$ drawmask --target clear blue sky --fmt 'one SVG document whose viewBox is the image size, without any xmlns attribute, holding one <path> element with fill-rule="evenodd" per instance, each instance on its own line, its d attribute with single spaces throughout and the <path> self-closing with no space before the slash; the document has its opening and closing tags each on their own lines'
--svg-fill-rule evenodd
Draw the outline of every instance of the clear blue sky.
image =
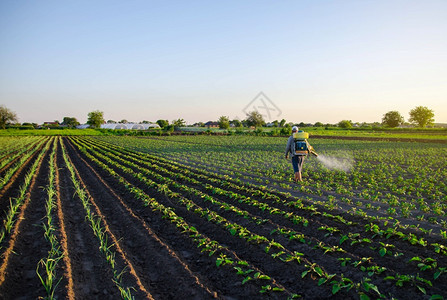
<svg viewBox="0 0 447 300">
<path fill-rule="evenodd" d="M 236 1 L 38 1 L 2 0 L 0 6 L 0 103 L 15 111 L 21 122 L 38 122 L 60 120 L 65 116 L 75 117 L 81 122 L 86 122 L 88 111 L 103 110 L 106 119 L 134 121 L 183 118 L 189 123 L 219 119 L 221 115 L 243 119 L 245 108 L 261 90 L 281 110 L 281 115 L 272 114 L 271 119 L 285 119 L 289 121 L 335 123 L 346 118 L 358 123 L 379 121 L 386 112 L 397 109 L 407 121 L 409 111 L 420 104 L 434 110 L 436 122 L 447 122 L 447 1 Z"/>
</svg>

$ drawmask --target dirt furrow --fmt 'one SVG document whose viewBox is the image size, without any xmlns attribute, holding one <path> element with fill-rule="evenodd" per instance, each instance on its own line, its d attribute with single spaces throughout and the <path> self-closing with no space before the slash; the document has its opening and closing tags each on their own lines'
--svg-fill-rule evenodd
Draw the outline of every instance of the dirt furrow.
<svg viewBox="0 0 447 300">
<path fill-rule="evenodd" d="M 55 160 L 55 176 L 56 198 L 57 220 L 59 232 L 59 239 L 62 250 L 63 256 L 64 267 L 62 268 L 64 272 L 64 280 L 60 284 L 65 287 L 66 293 L 66 298 L 72 300 L 76 298 L 74 291 L 73 271 L 71 257 L 70 259 L 71 254 L 68 249 L 68 240 L 66 228 L 66 219 L 64 213 L 62 209 L 61 190 L 63 187 L 61 186 L 60 177 L 59 167 L 58 163 L 62 165 L 62 161 L 58 159 L 58 155 L 56 155 Z M 61 147 L 58 142 L 57 150 L 57 154 L 61 153 Z"/>
<path fill-rule="evenodd" d="M 90 203 L 94 207 L 94 212 L 101 220 L 102 226 L 104 231 L 111 240 L 112 245 L 117 254 L 119 254 L 119 260 L 123 267 L 127 268 L 131 276 L 127 277 L 128 282 L 125 282 L 125 286 L 132 286 L 136 289 L 138 289 L 136 293 L 138 293 L 137 297 L 139 298 L 143 297 L 149 299 L 153 299 L 153 297 L 146 286 L 142 282 L 140 276 L 136 273 L 134 265 L 127 256 L 126 252 L 122 249 L 121 237 L 117 237 L 110 229 L 109 222 L 98 205 L 103 199 L 104 195 L 102 192 L 98 192 L 98 187 L 95 185 L 87 184 L 85 177 L 89 175 L 81 171 L 83 175 L 81 176 L 78 167 L 82 168 L 83 166 L 79 166 L 77 162 L 72 162 L 73 156 L 69 159 L 73 165 L 74 170 L 77 176 L 77 179 L 86 193 Z M 94 176 L 91 176 L 90 180 L 94 180 Z"/>
<path fill-rule="evenodd" d="M 66 281 L 63 283 L 66 287 L 68 296 L 70 295 L 69 278 L 71 276 L 73 283 L 73 292 L 77 299 L 118 299 L 120 296 L 119 291 L 112 281 L 113 275 L 109 266 L 99 250 L 99 243 L 91 228 L 87 222 L 85 212 L 80 199 L 75 195 L 75 191 L 70 178 L 70 174 L 66 166 L 62 157 L 61 151 L 58 151 L 57 157 L 59 172 L 59 176 L 60 204 L 58 208 L 62 211 L 67 237 L 66 245 L 69 259 L 71 263 L 71 275 L 66 274 Z M 65 272 L 69 272 L 68 267 Z"/>
<path fill-rule="evenodd" d="M 137 215 L 127 203 L 128 199 L 124 200 L 121 196 L 117 194 L 95 169 L 75 152 L 73 147 L 68 146 L 71 158 L 82 174 L 89 190 L 103 214 L 111 229 L 122 241 L 121 245 L 131 261 L 135 262 L 134 266 L 138 275 L 154 294 L 155 298 L 163 299 L 167 298 L 180 299 L 213 298 L 217 297 L 217 293 L 207 286 L 203 279 L 192 272 L 189 267 L 171 247 L 160 238 L 156 234 L 148 224 L 147 219 Z M 172 274 L 176 276 L 176 284 L 172 285 Z M 140 205 L 137 210 L 142 210 Z"/>
</svg>

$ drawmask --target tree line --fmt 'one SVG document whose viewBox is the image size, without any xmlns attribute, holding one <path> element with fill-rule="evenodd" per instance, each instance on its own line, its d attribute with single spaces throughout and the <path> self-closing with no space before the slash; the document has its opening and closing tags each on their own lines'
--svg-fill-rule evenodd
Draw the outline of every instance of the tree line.
<svg viewBox="0 0 447 300">
<path fill-rule="evenodd" d="M 237 128 L 242 127 L 262 127 L 267 125 L 262 115 L 256 111 L 248 112 L 244 120 L 230 120 L 228 116 L 220 116 L 217 122 L 220 129 L 227 129 L 232 126 Z M 434 124 L 434 111 L 424 106 L 418 106 L 410 111 L 408 121 L 415 126 L 423 128 Z M 389 111 L 383 115 L 382 123 L 376 124 L 391 128 L 394 128 L 403 125 L 405 122 L 404 117 L 397 111 Z M 7 125 L 17 123 L 18 119 L 17 114 L 9 109 L 5 105 L 0 105 L 0 128 L 5 129 Z M 103 111 L 96 110 L 88 113 L 88 118 L 87 123 L 93 128 L 98 128 L 105 123 Z M 176 128 L 187 126 L 184 119 L 179 118 L 171 122 L 163 119 L 157 120 L 156 123 L 162 128 L 169 130 L 173 130 Z M 64 117 L 62 123 L 56 121 L 49 125 L 74 128 L 80 124 L 75 117 Z M 355 124 L 350 120 L 342 120 L 336 124 L 325 124 L 318 122 L 311 125 L 317 127 L 325 127 L 336 126 L 342 128 L 351 128 Z M 298 124 L 291 123 L 287 123 L 285 119 L 272 121 L 268 126 L 277 127 L 289 127 L 293 125 L 304 127 L 309 125 L 302 122 Z M 193 125 L 200 127 L 204 127 L 205 123 L 199 122 Z M 128 121 L 124 119 L 118 122 L 118 123 L 127 123 Z M 117 123 L 117 122 L 109 119 L 106 123 Z M 28 124 L 37 127 L 37 124 L 23 123 L 22 125 Z M 150 123 L 148 120 L 141 123 Z"/>
</svg>

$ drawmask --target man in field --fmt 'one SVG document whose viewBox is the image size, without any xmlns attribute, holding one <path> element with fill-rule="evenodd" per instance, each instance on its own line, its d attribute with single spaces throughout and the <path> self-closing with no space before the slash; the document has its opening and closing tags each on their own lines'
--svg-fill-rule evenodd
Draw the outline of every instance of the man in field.
<svg viewBox="0 0 447 300">
<path fill-rule="evenodd" d="M 295 173 L 294 182 L 302 181 L 302 170 L 304 161 L 308 153 L 314 150 L 313 149 L 305 138 L 302 143 L 305 143 L 305 149 L 302 151 L 296 148 L 296 141 L 293 135 L 298 132 L 298 127 L 293 125 L 292 130 L 292 134 L 289 138 L 287 144 L 285 154 L 285 158 L 288 159 L 289 153 L 291 154 L 292 164 Z"/>
</svg>

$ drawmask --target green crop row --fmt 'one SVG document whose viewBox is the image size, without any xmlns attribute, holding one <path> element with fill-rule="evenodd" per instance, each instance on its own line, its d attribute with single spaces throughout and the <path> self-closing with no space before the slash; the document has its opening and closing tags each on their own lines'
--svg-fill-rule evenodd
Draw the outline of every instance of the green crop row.
<svg viewBox="0 0 447 300">
<path fill-rule="evenodd" d="M 72 183 L 75 189 L 76 196 L 80 199 L 84 208 L 86 215 L 86 220 L 89 222 L 94 234 L 97 238 L 99 242 L 99 249 L 112 269 L 113 273 L 113 281 L 119 290 L 122 298 L 125 299 L 135 299 L 132 295 L 132 287 L 125 287 L 122 281 L 123 274 L 125 273 L 125 269 L 121 270 L 121 271 L 117 269 L 116 261 L 115 257 L 116 255 L 112 248 L 114 245 L 109 243 L 106 231 L 102 223 L 102 219 L 93 212 L 89 198 L 87 193 L 81 184 L 76 173 L 75 168 L 68 156 L 61 139 L 62 155 L 66 166 L 70 173 Z"/>
<path fill-rule="evenodd" d="M 46 210 L 45 221 L 41 222 L 44 229 L 44 236 L 50 247 L 47 257 L 41 259 L 38 264 L 36 272 L 46 292 L 44 299 L 55 299 L 54 294 L 56 289 L 63 277 L 57 277 L 56 268 L 59 261 L 64 257 L 61 249 L 60 242 L 56 233 L 56 228 L 53 221 L 53 217 L 55 206 L 56 187 L 55 184 L 55 175 L 57 166 L 55 162 L 56 150 L 59 138 L 54 138 L 49 160 L 49 169 L 48 184 L 46 188 L 47 197 L 45 206 Z"/>
<path fill-rule="evenodd" d="M 42 141 L 35 147 L 23 157 L 27 157 L 24 159 L 21 158 L 19 162 L 23 160 L 25 161 L 35 152 L 39 149 L 42 144 L 46 141 L 45 145 L 40 152 L 25 176 L 24 181 L 19 190 L 19 195 L 13 199 L 9 199 L 10 205 L 5 218 L 3 221 L 3 227 L 0 233 L 0 245 L 8 234 L 10 235 L 16 221 L 16 216 L 19 209 L 22 205 L 26 199 L 32 179 L 35 175 L 38 168 L 44 156 L 50 147 L 51 142 L 50 138 Z M 22 165 L 18 165 L 11 168 L 15 171 Z"/>
</svg>

